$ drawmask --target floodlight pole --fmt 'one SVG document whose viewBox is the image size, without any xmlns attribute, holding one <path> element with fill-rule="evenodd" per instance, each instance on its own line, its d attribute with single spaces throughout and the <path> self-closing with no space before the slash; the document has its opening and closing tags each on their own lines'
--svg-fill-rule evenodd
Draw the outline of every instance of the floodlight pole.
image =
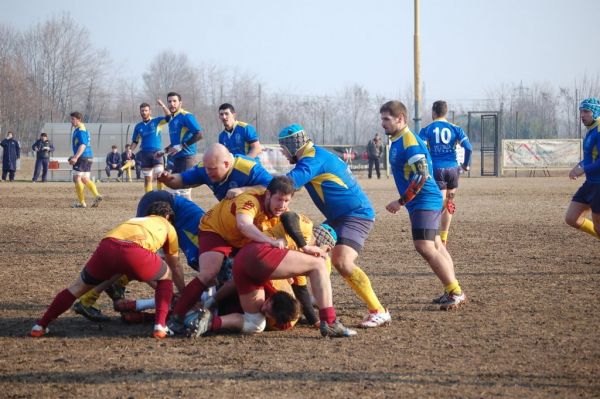
<svg viewBox="0 0 600 399">
<path fill-rule="evenodd" d="M 420 131 L 420 123 L 421 121 L 419 108 L 421 100 L 420 64 L 420 53 L 419 30 L 419 0 L 414 0 L 414 120 L 413 118 L 415 127 L 414 131 L 417 135 Z"/>
</svg>

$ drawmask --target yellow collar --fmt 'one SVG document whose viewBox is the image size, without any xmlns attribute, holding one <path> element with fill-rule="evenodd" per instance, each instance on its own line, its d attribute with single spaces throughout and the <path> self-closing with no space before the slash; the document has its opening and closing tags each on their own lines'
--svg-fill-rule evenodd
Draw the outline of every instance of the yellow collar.
<svg viewBox="0 0 600 399">
<path fill-rule="evenodd" d="M 600 126 L 600 118 L 597 118 L 592 125 L 588 127 L 586 126 L 588 132 L 595 128 L 596 127 Z"/>
<path fill-rule="evenodd" d="M 298 152 L 302 151 L 302 155 L 298 156 L 297 159 L 301 159 L 310 149 L 314 147 L 314 143 L 312 141 L 308 141 L 304 146 L 300 148 Z"/>
<path fill-rule="evenodd" d="M 411 132 L 407 124 L 405 127 L 394 135 L 390 137 L 390 140 L 393 142 L 397 141 L 399 139 L 405 134 L 408 132 Z"/>
</svg>

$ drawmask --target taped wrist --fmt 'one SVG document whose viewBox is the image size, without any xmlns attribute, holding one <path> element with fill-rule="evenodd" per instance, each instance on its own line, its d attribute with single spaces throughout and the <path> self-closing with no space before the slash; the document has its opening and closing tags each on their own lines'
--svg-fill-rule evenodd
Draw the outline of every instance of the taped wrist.
<svg viewBox="0 0 600 399">
<path fill-rule="evenodd" d="M 300 226 L 300 218 L 298 214 L 293 212 L 286 212 L 282 214 L 280 219 L 283 225 L 286 232 L 294 241 L 298 247 L 298 248 L 302 248 L 307 245 L 306 241 L 302 233 Z"/>
</svg>

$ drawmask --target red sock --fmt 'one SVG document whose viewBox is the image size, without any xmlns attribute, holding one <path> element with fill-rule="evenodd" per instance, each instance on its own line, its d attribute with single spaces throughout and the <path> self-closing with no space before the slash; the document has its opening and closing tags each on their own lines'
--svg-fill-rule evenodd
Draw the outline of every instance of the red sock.
<svg viewBox="0 0 600 399">
<path fill-rule="evenodd" d="M 328 323 L 326 324 L 332 324 L 336 319 L 336 313 L 334 307 L 328 307 L 319 310 L 319 317 L 321 321 L 324 321 Z"/>
<path fill-rule="evenodd" d="M 45 328 L 47 327 L 49 323 L 55 319 L 70 308 L 73 304 L 77 298 L 66 289 L 65 289 L 56 295 L 53 301 L 46 311 L 42 318 L 37 321 L 37 324 Z"/>
<path fill-rule="evenodd" d="M 214 315 L 213 318 L 211 326 L 211 331 L 217 331 L 221 328 L 222 324 L 222 319 L 220 316 Z"/>
<path fill-rule="evenodd" d="M 173 310 L 173 314 L 183 317 L 192 306 L 199 300 L 202 293 L 206 288 L 202 282 L 198 278 L 194 278 L 185 288 L 182 293 Z"/>
<path fill-rule="evenodd" d="M 155 291 L 155 306 L 156 310 L 155 319 L 155 324 L 159 324 L 162 326 L 166 326 L 166 321 L 167 315 L 169 311 L 169 307 L 173 296 L 173 280 L 161 280 L 157 281 L 157 285 Z"/>
</svg>

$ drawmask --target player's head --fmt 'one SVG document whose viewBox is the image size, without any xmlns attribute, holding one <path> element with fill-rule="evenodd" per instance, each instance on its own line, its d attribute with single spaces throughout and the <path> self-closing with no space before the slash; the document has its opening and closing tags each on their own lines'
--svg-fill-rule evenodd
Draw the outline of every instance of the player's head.
<svg viewBox="0 0 600 399">
<path fill-rule="evenodd" d="M 587 126 L 591 126 L 596 119 L 600 118 L 600 101 L 596 98 L 586 98 L 581 102 L 579 107 L 580 113 L 580 117 L 583 124 Z"/>
<path fill-rule="evenodd" d="M 141 103 L 139 107 L 140 113 L 140 115 L 144 121 L 146 121 L 150 119 L 151 115 L 151 109 L 149 104 L 145 102 L 143 103 Z"/>
<path fill-rule="evenodd" d="M 329 224 L 323 223 L 313 227 L 313 237 L 314 235 L 316 245 L 320 247 L 327 246 L 331 249 L 336 245 L 337 241 L 337 233 Z"/>
<path fill-rule="evenodd" d="M 75 127 L 79 125 L 82 121 L 83 120 L 83 116 L 80 112 L 76 111 L 70 114 L 70 120 L 73 127 Z"/>
<path fill-rule="evenodd" d="M 382 105 L 380 109 L 381 121 L 383 128 L 387 136 L 393 136 L 405 127 L 407 126 L 409 116 L 407 107 L 401 101 L 389 101 Z"/>
<path fill-rule="evenodd" d="M 150 216 L 154 215 L 163 217 L 168 220 L 173 224 L 175 221 L 175 215 L 174 211 L 169 203 L 164 201 L 158 201 L 153 203 L 147 208 L 146 215 Z"/>
<path fill-rule="evenodd" d="M 299 318 L 301 310 L 301 306 L 298 300 L 285 291 L 278 291 L 266 300 L 261 308 L 261 312 L 267 317 L 274 319 L 277 325 L 282 326 L 287 324 Z"/>
<path fill-rule="evenodd" d="M 13 137 L 13 133 L 12 131 L 8 131 L 6 137 L 7 138 L 9 139 Z"/>
<path fill-rule="evenodd" d="M 310 140 L 306 134 L 303 127 L 297 124 L 292 124 L 281 130 L 278 137 L 279 142 L 288 161 L 293 164 L 297 162 L 297 152 L 304 147 Z"/>
<path fill-rule="evenodd" d="M 226 177 L 233 164 L 233 156 L 226 147 L 219 143 L 212 143 L 207 149 L 203 157 L 203 164 L 206 172 L 210 180 L 215 183 L 223 181 Z"/>
<path fill-rule="evenodd" d="M 220 105 L 218 110 L 219 112 L 219 118 L 223 124 L 224 128 L 228 130 L 232 129 L 236 121 L 236 114 L 234 106 L 228 103 L 223 103 L 225 104 Z"/>
<path fill-rule="evenodd" d="M 432 115 L 434 119 L 438 118 L 442 118 L 447 114 L 448 108 L 447 104 L 446 102 L 442 100 L 438 100 L 433 103 L 432 108 Z"/>
<path fill-rule="evenodd" d="M 270 213 L 275 216 L 280 216 L 287 211 L 290 202 L 295 192 L 294 185 L 291 179 L 284 175 L 280 175 L 273 178 L 267 187 L 265 195 L 265 206 Z"/>
<path fill-rule="evenodd" d="M 177 112 L 181 109 L 182 103 L 182 98 L 180 94 L 176 92 L 169 92 L 167 95 L 167 99 L 169 111 L 173 114 Z"/>
<path fill-rule="evenodd" d="M 116 145 L 112 145 L 111 148 L 112 152 L 115 153 L 117 152 L 118 148 Z"/>
</svg>

